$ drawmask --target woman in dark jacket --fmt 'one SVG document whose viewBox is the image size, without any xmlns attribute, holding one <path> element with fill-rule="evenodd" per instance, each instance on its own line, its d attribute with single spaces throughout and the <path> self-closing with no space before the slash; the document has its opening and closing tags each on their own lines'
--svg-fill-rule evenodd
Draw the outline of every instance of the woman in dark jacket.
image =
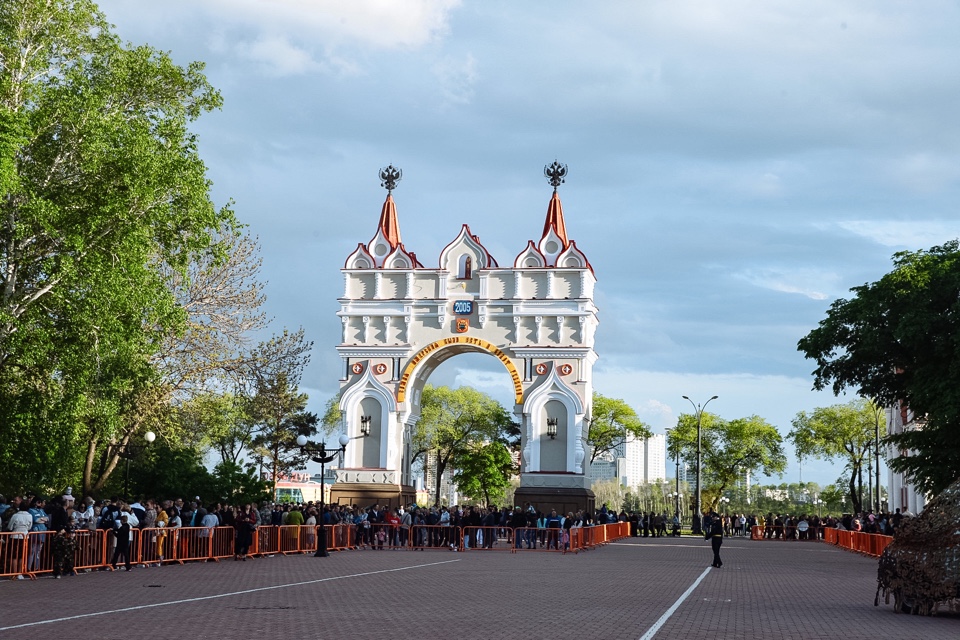
<svg viewBox="0 0 960 640">
<path fill-rule="evenodd" d="M 253 539 L 253 532 L 256 527 L 256 517 L 251 504 L 246 504 L 236 516 L 234 521 L 235 535 L 235 560 L 241 560 L 245 561 Z"/>
</svg>

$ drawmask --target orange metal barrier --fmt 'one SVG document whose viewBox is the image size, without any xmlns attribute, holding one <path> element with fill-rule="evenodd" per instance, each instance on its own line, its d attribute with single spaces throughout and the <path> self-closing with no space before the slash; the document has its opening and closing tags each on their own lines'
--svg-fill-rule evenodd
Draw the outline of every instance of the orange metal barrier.
<svg viewBox="0 0 960 640">
<path fill-rule="evenodd" d="M 823 539 L 826 527 L 809 527 L 804 531 L 795 526 L 775 526 L 767 527 L 764 525 L 756 525 L 751 528 L 751 540 L 758 540 L 803 541 L 807 540 L 814 541 Z"/>
<path fill-rule="evenodd" d="M 335 551 L 352 549 L 356 545 L 355 541 L 356 537 L 356 527 L 351 524 L 342 523 L 334 525 L 325 525 L 327 536 L 327 549 Z M 315 541 L 312 548 L 316 548 Z"/>
<path fill-rule="evenodd" d="M 272 555 L 280 552 L 280 544 L 279 527 L 268 525 L 260 525 L 254 535 L 254 544 L 251 548 L 251 552 L 255 550 L 254 555 Z"/>
<path fill-rule="evenodd" d="M 415 550 L 434 549 L 467 550 L 511 550 L 577 551 L 592 548 L 629 535 L 629 525 L 625 523 L 570 529 L 555 529 L 484 527 L 461 527 L 432 525 L 414 525 L 408 529 L 389 524 L 375 523 L 370 528 L 373 548 Z M 231 557 L 234 551 L 235 531 L 232 527 L 170 528 L 132 529 L 129 553 L 131 565 L 158 566 L 163 563 L 214 560 Z M 0 578 L 22 576 L 33 579 L 53 571 L 52 532 L 31 532 L 25 535 L 0 532 Z M 260 555 L 301 553 L 316 551 L 319 531 L 317 526 L 268 526 L 257 527 L 248 555 Z M 110 569 L 116 542 L 115 534 L 105 530 L 79 530 L 74 532 L 76 543 L 74 570 Z M 354 525 L 326 525 L 328 550 L 352 549 L 361 544 L 363 536 Z M 875 540 L 876 536 L 867 536 L 857 543 L 865 553 L 879 554 L 887 543 Z"/>
<path fill-rule="evenodd" d="M 519 528 L 515 529 L 515 536 L 519 536 L 521 544 L 513 547 L 512 552 L 525 551 L 563 551 L 564 547 L 561 539 L 564 538 L 564 530 L 560 528 L 544 528 L 540 527 L 534 528 Z"/>
<path fill-rule="evenodd" d="M 211 530 L 203 527 L 181 527 L 175 531 L 176 543 L 176 556 L 172 559 L 182 564 L 186 561 L 201 561 L 211 558 L 212 546 Z"/>
<path fill-rule="evenodd" d="M 887 546 L 893 541 L 893 537 L 884 535 L 833 529 L 826 529 L 824 541 L 839 547 L 874 557 L 879 557 Z"/>
<path fill-rule="evenodd" d="M 26 568 L 27 548 L 27 540 L 25 534 L 9 533 L 0 533 L 0 577 L 14 577 L 27 574 Z"/>
<path fill-rule="evenodd" d="M 463 528 L 463 550 L 489 550 L 510 551 L 512 546 L 507 538 L 500 535 L 501 528 L 497 526 L 469 526 Z"/>
<path fill-rule="evenodd" d="M 77 543 L 77 549 L 74 560 L 74 569 L 78 571 L 98 569 L 107 565 L 109 560 L 106 556 L 107 550 L 106 538 L 108 533 L 103 530 L 79 530 L 74 533 Z"/>
<path fill-rule="evenodd" d="M 300 553 L 300 526 L 296 525 L 285 525 L 279 527 L 279 551 L 283 554 Z"/>
<path fill-rule="evenodd" d="M 370 527 L 364 529 L 363 541 L 360 546 L 378 550 L 408 548 L 410 547 L 410 536 L 408 530 L 398 525 L 386 523 L 370 523 Z M 453 529 L 453 527 L 442 527 L 445 529 Z"/>
<path fill-rule="evenodd" d="M 412 525 L 409 539 L 409 548 L 418 550 L 433 549 L 448 549 L 459 550 L 462 546 L 462 532 L 459 527 L 435 525 Z"/>
</svg>

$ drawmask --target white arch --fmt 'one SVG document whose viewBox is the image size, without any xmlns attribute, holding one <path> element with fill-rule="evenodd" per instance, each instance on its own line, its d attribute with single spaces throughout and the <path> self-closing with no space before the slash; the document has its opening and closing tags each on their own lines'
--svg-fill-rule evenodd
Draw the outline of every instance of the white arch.
<svg viewBox="0 0 960 640">
<path fill-rule="evenodd" d="M 556 366 L 552 366 L 548 375 L 541 383 L 526 392 L 523 407 L 523 428 L 525 432 L 525 447 L 522 456 L 528 468 L 521 471 L 540 470 L 540 433 L 534 433 L 535 425 L 540 424 L 541 430 L 545 425 L 535 418 L 549 401 L 558 401 L 566 408 L 568 419 L 566 427 L 566 460 L 568 469 L 574 469 L 574 473 L 581 473 L 584 453 L 582 432 L 584 425 L 585 408 L 577 392 L 568 385 L 559 374 Z"/>
<path fill-rule="evenodd" d="M 354 383 L 342 391 L 339 406 L 344 422 L 349 422 L 345 417 L 359 413 L 362 400 L 368 397 L 377 399 L 381 408 L 379 422 L 381 427 L 380 438 L 379 466 L 383 468 L 388 457 L 390 437 L 396 427 L 396 418 L 397 404 L 393 392 L 378 379 L 369 363 L 364 363 L 364 371 Z M 360 467 L 359 447 L 348 447 L 344 461 L 346 467 Z M 358 424 L 342 424 L 343 431 L 352 439 L 361 438 Z"/>
</svg>

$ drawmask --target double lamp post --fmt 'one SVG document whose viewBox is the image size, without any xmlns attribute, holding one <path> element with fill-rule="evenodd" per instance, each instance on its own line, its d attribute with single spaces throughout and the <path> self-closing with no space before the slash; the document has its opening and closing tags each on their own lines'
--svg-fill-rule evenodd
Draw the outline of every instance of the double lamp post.
<svg viewBox="0 0 960 640">
<path fill-rule="evenodd" d="M 325 465 L 333 460 L 338 456 L 345 453 L 346 447 L 351 439 L 345 434 L 340 434 L 338 441 L 340 448 L 327 451 L 325 441 L 318 444 L 309 443 L 308 439 L 303 435 L 298 436 L 296 441 L 302 453 L 310 456 L 313 461 L 321 464 L 321 488 L 318 538 L 316 551 L 313 557 L 328 557 L 326 530 L 324 519 L 326 486 L 325 481 Z"/>
<path fill-rule="evenodd" d="M 694 408 L 697 421 L 697 438 L 696 461 L 696 488 L 694 510 L 692 526 L 692 533 L 695 535 L 702 534 L 702 517 L 701 484 L 702 446 L 702 418 L 703 412 L 709 402 L 718 398 L 715 394 L 702 405 L 702 406 L 693 402 L 688 396 L 684 395 L 683 398 L 689 401 Z"/>
</svg>

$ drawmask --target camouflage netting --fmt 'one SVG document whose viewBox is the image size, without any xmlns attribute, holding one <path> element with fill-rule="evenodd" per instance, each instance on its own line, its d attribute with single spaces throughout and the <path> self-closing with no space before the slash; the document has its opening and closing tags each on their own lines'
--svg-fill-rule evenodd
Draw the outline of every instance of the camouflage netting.
<svg viewBox="0 0 960 640">
<path fill-rule="evenodd" d="M 956 481 L 926 506 L 920 516 L 904 518 L 894 541 L 887 547 L 880 558 L 878 572 L 878 590 L 874 603 L 878 605 L 881 591 L 887 604 L 893 595 L 896 610 L 931 616 L 943 607 L 955 612 L 960 610 L 960 481 Z"/>
</svg>

